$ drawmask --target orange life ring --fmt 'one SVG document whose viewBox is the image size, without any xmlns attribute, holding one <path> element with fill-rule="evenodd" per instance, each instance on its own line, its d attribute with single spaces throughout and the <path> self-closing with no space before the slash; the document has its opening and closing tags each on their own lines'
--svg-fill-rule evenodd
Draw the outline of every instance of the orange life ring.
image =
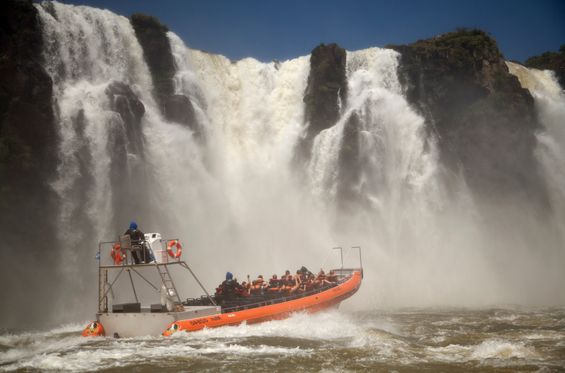
<svg viewBox="0 0 565 373">
<path fill-rule="evenodd" d="M 182 246 L 179 241 L 175 240 L 172 240 L 168 242 L 167 247 L 167 252 L 170 257 L 175 259 L 179 258 L 182 254 Z M 174 246 L 176 248 L 176 252 L 172 251 Z"/>
<path fill-rule="evenodd" d="M 121 264 L 123 260 L 123 254 L 122 252 L 120 243 L 115 243 L 112 247 L 111 256 L 114 261 L 114 264 L 117 265 L 121 265 Z"/>
<path fill-rule="evenodd" d="M 81 334 L 84 337 L 100 336 L 104 336 L 105 334 L 104 328 L 103 328 L 102 324 L 96 321 L 93 321 L 85 328 Z"/>
</svg>

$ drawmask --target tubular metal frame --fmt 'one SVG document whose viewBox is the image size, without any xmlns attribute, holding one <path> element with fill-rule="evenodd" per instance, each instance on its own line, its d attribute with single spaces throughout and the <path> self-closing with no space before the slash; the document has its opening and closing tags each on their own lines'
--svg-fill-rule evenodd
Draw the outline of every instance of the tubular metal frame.
<svg viewBox="0 0 565 373">
<path fill-rule="evenodd" d="M 102 265 L 102 247 L 106 245 L 112 245 L 120 242 L 118 241 L 100 241 L 98 247 L 98 313 L 108 313 L 108 293 L 113 291 L 113 286 L 124 271 L 128 272 L 133 291 L 134 296 L 137 302 L 138 300 L 137 294 L 132 276 L 132 271 L 157 291 L 159 291 L 160 286 L 156 286 L 139 272 L 137 269 L 154 267 L 159 273 L 159 267 L 162 266 L 179 265 L 189 272 L 214 306 L 217 306 L 216 302 L 210 295 L 194 272 L 186 262 L 176 259 L 166 263 L 146 263 L 140 264 L 128 263 L 128 257 L 133 260 L 131 254 L 127 256 L 121 265 Z M 117 274 L 109 285 L 108 281 L 108 272 L 119 270 Z M 163 243 L 179 239 L 161 239 L 159 244 L 163 245 Z M 161 278 L 161 285 L 167 287 L 163 281 L 161 276 L 158 277 Z M 171 276 L 170 279 L 175 289 L 174 281 Z"/>
</svg>

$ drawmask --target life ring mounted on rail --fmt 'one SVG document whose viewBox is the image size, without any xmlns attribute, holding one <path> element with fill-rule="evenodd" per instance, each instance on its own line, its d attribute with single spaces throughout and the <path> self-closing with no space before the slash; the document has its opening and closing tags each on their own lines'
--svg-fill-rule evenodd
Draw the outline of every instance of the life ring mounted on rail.
<svg viewBox="0 0 565 373">
<path fill-rule="evenodd" d="M 167 252 L 170 257 L 176 259 L 180 258 L 182 254 L 182 246 L 178 240 L 172 240 L 167 243 Z M 173 246 L 176 250 L 177 251 L 173 251 Z"/>
<path fill-rule="evenodd" d="M 124 258 L 123 252 L 122 252 L 120 243 L 114 243 L 112 247 L 111 254 L 111 256 L 113 260 L 115 265 L 121 265 L 122 262 Z"/>
</svg>

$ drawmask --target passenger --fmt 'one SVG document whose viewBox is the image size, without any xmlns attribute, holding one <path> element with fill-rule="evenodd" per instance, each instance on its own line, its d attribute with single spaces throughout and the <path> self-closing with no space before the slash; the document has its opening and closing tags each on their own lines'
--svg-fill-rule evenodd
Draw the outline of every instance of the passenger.
<svg viewBox="0 0 565 373">
<path fill-rule="evenodd" d="M 299 270 L 302 275 L 304 276 L 308 275 L 312 275 L 314 274 L 310 271 L 304 266 L 302 266 Z"/>
<path fill-rule="evenodd" d="M 286 270 L 284 275 L 281 278 L 282 286 L 281 284 L 280 292 L 287 293 L 289 293 L 292 288 L 293 287 L 294 287 L 295 282 L 289 270 Z"/>
<path fill-rule="evenodd" d="M 323 286 L 331 284 L 327 279 L 327 277 L 323 269 L 320 269 L 320 271 L 314 281 L 315 287 L 323 287 Z"/>
<path fill-rule="evenodd" d="M 304 288 L 304 292 L 308 292 L 314 289 L 314 283 L 315 279 L 312 273 L 311 272 L 308 276 L 307 274 L 307 280 L 305 281 Z"/>
<path fill-rule="evenodd" d="M 309 271 L 305 273 L 301 271 L 302 274 L 301 285 L 299 289 L 299 292 L 305 292 L 309 291 L 313 289 L 313 280 L 314 280 L 312 275 Z"/>
<path fill-rule="evenodd" d="M 226 278 L 217 289 L 217 295 L 221 295 L 224 299 L 228 299 L 233 298 L 237 295 L 236 291 L 241 285 L 237 284 L 237 281 L 233 279 L 233 275 L 230 271 L 226 273 Z M 219 288 L 219 293 L 218 291 Z"/>
<path fill-rule="evenodd" d="M 299 290 L 302 283 L 302 275 L 299 269 L 296 273 L 296 274 L 294 277 L 294 286 L 290 289 L 289 293 L 292 294 L 293 294 Z"/>
<path fill-rule="evenodd" d="M 273 274 L 271 279 L 269 280 L 269 284 L 267 290 L 269 292 L 279 292 L 281 287 L 281 280 L 279 280 L 276 274 Z"/>
<path fill-rule="evenodd" d="M 329 274 L 326 278 L 329 283 L 332 284 L 336 283 L 338 278 L 338 276 L 335 272 L 334 270 L 331 270 Z"/>
<path fill-rule="evenodd" d="M 264 279 L 262 275 L 259 275 L 257 279 L 253 281 L 251 288 L 251 292 L 254 293 L 258 294 L 262 294 L 263 290 L 268 286 Z"/>
<path fill-rule="evenodd" d="M 243 297 L 247 297 L 250 296 L 250 292 L 251 284 L 245 281 L 243 281 L 237 290 L 237 294 Z"/>
<path fill-rule="evenodd" d="M 131 242 L 132 246 L 141 246 L 141 254 L 136 250 L 132 250 L 131 253 L 135 264 L 146 263 L 151 263 L 156 261 L 151 250 L 147 246 L 145 240 L 145 236 L 143 232 L 139 230 L 136 222 L 132 220 L 130 223 L 129 229 L 123 235 L 129 235 Z"/>
</svg>

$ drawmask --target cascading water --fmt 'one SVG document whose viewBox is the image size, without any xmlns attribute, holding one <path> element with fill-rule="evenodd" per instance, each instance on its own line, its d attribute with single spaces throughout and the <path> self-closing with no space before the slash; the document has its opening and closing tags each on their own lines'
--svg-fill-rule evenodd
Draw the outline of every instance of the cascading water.
<svg viewBox="0 0 565 373">
<path fill-rule="evenodd" d="M 342 146 L 344 126 L 353 114 L 357 115 L 361 123 L 360 134 L 361 176 L 360 185 L 356 186 L 364 198 L 373 221 L 371 229 L 376 228 L 375 236 L 385 238 L 388 245 L 396 246 L 393 239 L 399 235 L 395 230 L 401 225 L 402 213 L 411 210 L 415 213 L 424 213 L 431 205 L 440 203 L 437 153 L 433 139 L 426 139 L 424 120 L 412 110 L 402 94 L 402 90 L 396 73 L 398 65 L 398 53 L 391 50 L 372 48 L 347 54 L 347 76 L 349 84 L 348 104 L 342 117 L 337 125 L 323 132 L 316 138 L 312 154 L 313 159 L 309 169 L 314 191 L 327 191 L 335 200 L 339 174 L 339 153 Z M 409 205 L 418 203 L 419 207 Z"/>
<path fill-rule="evenodd" d="M 46 67 L 53 78 L 60 136 L 60 168 L 53 185 L 61 199 L 59 233 L 63 247 L 60 253 L 70 277 L 90 268 L 83 282 L 71 284 L 80 292 L 94 280 L 94 267 L 88 259 L 99 239 L 112 239 L 124 229 L 129 218 L 138 218 L 142 229 L 181 237 L 185 243 L 185 256 L 211 289 L 227 270 L 254 275 L 259 271 L 278 272 L 298 266 L 335 265 L 326 260 L 335 244 L 363 246 L 366 270 L 364 307 L 384 306 L 518 302 L 524 297 L 521 290 L 529 286 L 534 294 L 548 279 L 557 284 L 562 278 L 554 264 L 548 271 L 545 259 L 532 262 L 536 255 L 527 246 L 532 242 L 545 245 L 545 230 L 532 223 L 533 238 L 487 228 L 462 178 L 444 176 L 433 131 L 426 131 L 426 121 L 409 106 L 397 75 L 399 55 L 392 50 L 372 48 L 347 54 L 348 96 L 338 123 L 317 135 L 304 173 L 296 172 L 293 151 L 304 130 L 304 97 L 309 71 L 308 55 L 284 62 L 262 63 L 251 58 L 233 62 L 224 57 L 187 48 L 175 34 L 168 34 L 177 69 L 174 81 L 176 93 L 188 96 L 194 108 L 197 122 L 193 128 L 164 121 L 151 94 L 154 85 L 129 20 L 104 10 L 50 3 L 38 6 L 44 30 Z M 562 206 L 563 180 L 559 152 L 565 141 L 556 115 L 539 103 L 548 132 L 540 135 L 540 156 L 554 190 L 555 206 Z M 354 115 L 359 125 L 357 164 L 359 178 L 350 186 L 360 199 L 360 208 L 345 213 L 339 210 L 339 189 L 346 180 L 340 157 L 346 126 Z M 116 107 L 116 97 L 125 99 L 131 117 L 141 116 L 139 123 L 129 123 Z M 555 299 L 558 285 L 540 294 L 540 300 Z M 550 263 L 557 263 L 562 256 L 551 242 Z M 134 108 L 137 98 L 143 103 L 144 111 Z M 522 276 L 526 268 L 533 274 L 534 280 Z M 500 258 L 512 258 L 502 267 Z M 131 205 L 145 205 L 143 212 Z"/>
<path fill-rule="evenodd" d="M 218 263 L 215 258 L 220 255 L 229 263 L 237 263 L 241 272 L 256 275 L 257 270 L 279 271 L 296 264 L 296 255 L 300 255 L 301 261 L 313 258 L 317 253 L 317 249 L 331 245 L 329 227 L 323 213 L 312 204 L 307 195 L 292 176 L 292 151 L 301 133 L 304 109 L 303 97 L 309 70 L 308 56 L 279 63 L 262 63 L 250 58 L 233 63 L 224 57 L 186 48 L 178 37 L 169 32 L 169 37 L 178 70 L 175 79 L 176 92 L 191 97 L 205 142 L 201 149 L 206 165 L 206 172 L 199 178 L 180 167 L 163 169 L 163 172 L 177 172 L 183 175 L 182 181 L 193 191 L 193 195 L 178 193 L 178 209 L 187 213 L 179 218 L 187 227 L 191 243 L 213 253 L 200 260 L 218 277 L 229 268 L 224 264 Z M 310 247 L 311 251 L 302 251 L 303 247 Z"/>
<path fill-rule="evenodd" d="M 143 140 L 138 131 L 125 118 L 143 115 L 142 127 L 151 122 L 160 122 L 156 106 L 150 94 L 152 87 L 149 71 L 143 57 L 143 53 L 128 19 L 103 10 L 80 6 L 65 5 L 54 2 L 37 5 L 44 31 L 46 68 L 54 81 L 54 102 L 60 138 L 58 174 L 52 184 L 60 199 L 59 238 L 62 246 L 58 253 L 61 258 L 61 270 L 69 280 L 61 294 L 60 307 L 64 309 L 71 307 L 81 314 L 91 311 L 95 301 L 94 295 L 88 290 L 96 280 L 93 260 L 98 241 L 114 237 L 126 227 L 128 221 L 118 221 L 126 207 L 128 216 L 134 205 L 143 203 L 137 190 L 144 188 L 138 176 L 144 170 L 142 148 Z M 121 105 L 124 116 L 119 114 L 116 107 Z M 124 191 L 129 183 L 124 180 L 136 186 Z M 145 108 L 138 102 L 136 96 L 143 101 Z M 134 102 L 125 97 L 130 95 Z"/>
<path fill-rule="evenodd" d="M 109 170 L 112 160 L 113 139 L 117 136 L 124 136 L 124 124 L 119 114 L 110 109 L 111 104 L 106 92 L 111 82 L 118 81 L 130 85 L 145 102 L 151 104 L 152 100 L 146 92 L 150 92 L 151 86 L 150 75 L 143 59 L 143 54 L 128 19 L 109 12 L 88 7 L 64 5 L 54 2 L 36 6 L 40 14 L 44 30 L 46 67 L 54 82 L 54 95 L 60 133 L 60 165 L 54 187 L 61 199 L 60 235 L 68 251 L 64 256 L 76 256 L 74 248 L 85 244 L 85 226 L 91 225 L 94 236 L 103 237 L 115 232 L 110 225 L 114 211 L 111 202 L 112 191 Z M 87 219 L 76 218 L 83 213 Z"/>
<path fill-rule="evenodd" d="M 551 203 L 557 219 L 558 228 L 565 240 L 565 161 L 565 121 L 565 95 L 553 73 L 549 71 L 542 71 L 535 69 L 529 69 L 516 63 L 506 62 L 511 73 L 518 77 L 522 86 L 528 89 L 534 98 L 539 118 L 544 127 L 545 131 L 537 135 L 538 141 L 537 155 L 543 167 L 545 177 L 549 185 Z"/>
</svg>

